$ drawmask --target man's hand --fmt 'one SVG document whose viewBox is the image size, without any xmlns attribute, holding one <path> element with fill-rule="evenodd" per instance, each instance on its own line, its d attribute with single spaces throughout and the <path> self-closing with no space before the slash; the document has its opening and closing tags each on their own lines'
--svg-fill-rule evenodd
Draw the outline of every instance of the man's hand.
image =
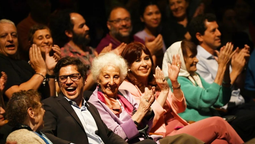
<svg viewBox="0 0 255 144">
<path fill-rule="evenodd" d="M 116 54 L 119 55 L 121 55 L 122 52 L 127 45 L 126 43 L 122 43 L 117 47 L 113 50 L 112 49 L 112 45 L 110 42 L 109 45 L 104 48 L 101 52 L 102 53 L 106 53 L 112 51 Z"/>
<path fill-rule="evenodd" d="M 245 47 L 239 51 L 239 49 L 237 48 L 239 52 L 236 52 L 233 56 L 231 62 L 232 70 L 238 73 L 239 74 L 241 73 L 245 65 L 248 61 L 249 57 L 250 57 L 249 50 L 250 47 L 247 45 L 245 45 Z"/>
</svg>

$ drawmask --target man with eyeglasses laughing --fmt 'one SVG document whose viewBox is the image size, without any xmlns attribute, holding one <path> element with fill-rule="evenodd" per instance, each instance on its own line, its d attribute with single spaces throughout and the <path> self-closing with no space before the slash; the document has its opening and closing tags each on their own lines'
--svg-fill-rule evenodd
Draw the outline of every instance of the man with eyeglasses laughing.
<svg viewBox="0 0 255 144">
<path fill-rule="evenodd" d="M 46 135 L 53 143 L 60 144 L 86 144 L 91 143 L 96 144 L 111 143 L 122 144 L 126 143 L 123 139 L 108 129 L 101 119 L 101 118 L 96 108 L 91 104 L 87 102 L 88 98 L 92 93 L 83 90 L 85 84 L 86 74 L 87 70 L 85 66 L 78 58 L 70 57 L 63 57 L 57 64 L 54 70 L 55 75 L 57 78 L 60 90 L 58 97 L 51 97 L 43 100 L 43 106 L 45 110 L 44 121 L 44 126 L 43 131 Z M 143 143 L 155 143 L 151 140 L 147 140 Z"/>
</svg>

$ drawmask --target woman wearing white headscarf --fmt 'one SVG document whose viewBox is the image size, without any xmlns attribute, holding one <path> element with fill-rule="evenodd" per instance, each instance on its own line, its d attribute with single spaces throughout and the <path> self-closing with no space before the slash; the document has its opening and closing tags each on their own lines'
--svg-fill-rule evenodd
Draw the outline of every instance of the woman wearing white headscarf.
<svg viewBox="0 0 255 144">
<path fill-rule="evenodd" d="M 179 41 L 170 46 L 164 56 L 163 65 L 163 71 L 167 71 L 166 64 L 166 62 L 172 62 L 172 55 L 180 54 L 181 66 L 179 75 L 178 80 L 182 87 L 181 88 L 185 96 L 187 104 L 187 108 L 184 112 L 179 114 L 183 119 L 187 120 L 196 121 L 200 120 L 216 115 L 220 115 L 216 109 L 215 111 L 215 107 L 220 107 L 225 105 L 229 101 L 231 94 L 229 72 L 228 65 L 231 58 L 234 52 L 232 52 L 233 46 L 230 42 L 225 46 L 221 48 L 220 52 L 216 52 L 218 56 L 217 60 L 219 64 L 218 72 L 214 81 L 212 84 L 205 82 L 205 80 L 196 73 L 196 65 L 198 61 L 196 57 L 197 52 L 196 45 L 190 41 L 186 40 L 182 40 L 184 41 Z M 168 81 L 170 87 L 172 87 L 171 83 L 172 82 Z"/>
</svg>

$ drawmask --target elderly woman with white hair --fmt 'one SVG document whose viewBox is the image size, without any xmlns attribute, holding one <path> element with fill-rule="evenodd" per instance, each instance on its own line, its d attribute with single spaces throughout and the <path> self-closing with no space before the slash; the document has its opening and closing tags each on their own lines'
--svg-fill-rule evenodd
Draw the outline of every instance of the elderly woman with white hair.
<svg viewBox="0 0 255 144">
<path fill-rule="evenodd" d="M 89 102 L 93 104 L 98 110 L 102 119 L 106 123 L 107 127 L 124 139 L 129 143 L 133 143 L 150 137 L 147 133 L 151 127 L 154 114 L 150 107 L 154 101 L 154 97 L 155 89 L 153 88 L 150 90 L 146 87 L 144 95 L 141 99 L 139 104 L 134 100 L 132 95 L 128 91 L 124 90 L 119 90 L 118 88 L 125 78 L 127 74 L 127 65 L 125 61 L 122 57 L 111 52 L 105 54 L 101 54 L 99 57 L 95 58 L 93 62 L 91 71 L 93 75 L 93 79 L 98 83 L 98 86 L 91 96 Z M 160 143 L 170 143 L 174 142 L 179 143 L 188 142 L 185 140 L 191 141 L 194 143 L 203 143 L 195 138 L 190 136 L 186 134 L 181 134 L 174 136 L 169 136 L 158 141 Z M 179 139 L 178 137 L 183 137 Z"/>
</svg>

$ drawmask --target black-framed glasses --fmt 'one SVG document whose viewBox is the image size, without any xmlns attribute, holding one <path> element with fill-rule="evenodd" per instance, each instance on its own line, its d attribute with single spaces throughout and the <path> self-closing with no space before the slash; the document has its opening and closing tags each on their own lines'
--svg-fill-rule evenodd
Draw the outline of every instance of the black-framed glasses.
<svg viewBox="0 0 255 144">
<path fill-rule="evenodd" d="M 73 74 L 67 75 L 63 75 L 59 76 L 59 82 L 64 83 L 67 81 L 68 77 L 73 81 L 76 81 L 80 79 L 81 77 L 80 73 L 75 73 Z"/>
<path fill-rule="evenodd" d="M 131 18 L 130 20 L 130 17 L 127 17 L 123 19 L 109 20 L 107 21 L 112 22 L 115 24 L 118 24 L 122 22 L 122 21 L 129 22 L 130 22 Z"/>
</svg>

